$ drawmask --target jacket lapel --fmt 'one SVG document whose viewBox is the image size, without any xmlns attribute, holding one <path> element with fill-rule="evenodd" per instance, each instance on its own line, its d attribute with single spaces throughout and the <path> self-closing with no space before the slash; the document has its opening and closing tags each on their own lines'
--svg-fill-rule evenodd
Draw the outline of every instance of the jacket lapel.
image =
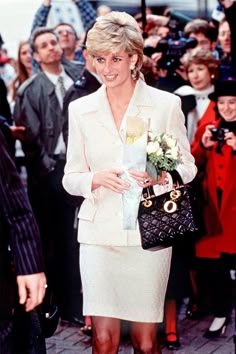
<svg viewBox="0 0 236 354">
<path fill-rule="evenodd" d="M 44 79 L 43 83 L 45 88 L 45 92 L 48 92 L 48 96 L 51 98 L 48 101 L 49 105 L 49 109 L 51 113 L 50 118 L 48 116 L 47 125 L 47 129 L 53 129 L 53 125 L 55 130 L 59 129 L 61 132 L 62 124 L 62 111 L 58 102 L 58 100 L 55 91 L 55 87 L 53 83 L 47 77 L 43 71 L 41 74 L 44 78 L 42 79 Z M 55 132 L 56 137 L 57 136 L 57 132 Z"/>
<path fill-rule="evenodd" d="M 106 93 L 106 88 L 103 84 L 96 92 L 88 107 L 83 107 L 83 113 L 97 113 L 96 123 L 103 127 L 104 129 L 108 130 L 110 134 L 114 135 L 114 137 L 121 139 L 121 137 L 118 132 L 114 121 Z M 125 120 L 128 116 L 139 117 L 143 119 L 149 123 L 155 102 L 153 102 L 150 96 L 145 88 L 146 84 L 140 79 L 137 82 L 133 95 L 131 99 L 128 107 L 123 119 Z"/>
<path fill-rule="evenodd" d="M 96 96 L 97 100 L 95 103 L 96 107 L 97 111 L 98 109 L 97 123 L 105 129 L 109 131 L 110 134 L 114 135 L 115 138 L 119 137 L 119 133 L 117 130 L 113 117 L 107 97 L 106 93 L 106 89 L 105 85 L 101 85 L 103 86 L 97 91 L 98 95 Z"/>
<path fill-rule="evenodd" d="M 142 119 L 147 122 L 147 123 L 149 127 L 149 122 L 151 118 L 151 116 L 153 112 L 154 103 L 151 99 L 151 97 L 146 88 L 147 85 L 146 85 L 144 81 L 140 79 L 141 80 L 138 80 L 132 97 L 130 103 L 126 112 L 125 117 L 131 116 L 134 117 L 138 117 Z"/>
</svg>

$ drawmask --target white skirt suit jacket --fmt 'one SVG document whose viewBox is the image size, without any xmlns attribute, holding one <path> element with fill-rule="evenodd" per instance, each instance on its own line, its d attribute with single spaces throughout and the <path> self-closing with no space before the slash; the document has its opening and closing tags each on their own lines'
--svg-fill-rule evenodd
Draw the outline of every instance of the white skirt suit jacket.
<svg viewBox="0 0 236 354">
<path fill-rule="evenodd" d="M 136 230 L 123 230 L 123 218 L 122 195 L 105 188 L 101 187 L 91 192 L 93 175 L 99 171 L 115 168 L 123 168 L 123 148 L 122 132 L 117 130 L 110 108 L 106 93 L 106 88 L 103 84 L 96 92 L 73 101 L 69 106 L 69 135 L 67 155 L 63 185 L 67 192 L 73 195 L 85 197 L 79 212 L 79 220 L 78 241 L 85 244 L 117 246 L 137 246 L 141 244 L 138 223 Z M 180 105 L 180 99 L 175 95 L 148 86 L 143 80 L 138 79 L 134 92 L 124 118 L 128 116 L 136 116 L 150 121 L 150 129 L 159 133 L 165 132 L 177 139 L 180 149 L 182 162 L 177 169 L 185 184 L 189 182 L 194 178 L 197 171 L 186 134 L 183 115 Z M 155 186 L 156 194 L 161 194 L 166 191 L 166 186 Z M 172 189 L 171 180 L 167 188 Z"/>
</svg>

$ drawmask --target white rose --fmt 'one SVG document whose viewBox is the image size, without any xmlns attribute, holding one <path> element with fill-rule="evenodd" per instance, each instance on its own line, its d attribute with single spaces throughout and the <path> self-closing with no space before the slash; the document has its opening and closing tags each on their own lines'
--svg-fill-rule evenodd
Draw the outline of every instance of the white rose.
<svg viewBox="0 0 236 354">
<path fill-rule="evenodd" d="M 167 150 L 166 152 L 166 156 L 172 159 L 177 160 L 179 155 L 179 151 L 177 146 L 175 146 L 172 148 Z"/>
<path fill-rule="evenodd" d="M 172 148 L 176 146 L 176 140 L 170 137 L 166 137 L 166 142 L 170 149 L 171 148 Z"/>
<path fill-rule="evenodd" d="M 160 146 L 159 148 L 156 152 L 156 156 L 159 156 L 157 157 L 162 156 L 163 156 L 163 150 Z"/>
<path fill-rule="evenodd" d="M 147 145 L 147 152 L 148 154 L 155 153 L 160 147 L 158 142 L 149 142 Z"/>
</svg>

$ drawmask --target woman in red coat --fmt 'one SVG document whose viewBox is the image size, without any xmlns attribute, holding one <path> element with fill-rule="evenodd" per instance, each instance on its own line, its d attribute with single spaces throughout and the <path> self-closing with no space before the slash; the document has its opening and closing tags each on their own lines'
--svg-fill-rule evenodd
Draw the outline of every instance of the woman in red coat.
<svg viewBox="0 0 236 354">
<path fill-rule="evenodd" d="M 206 234 L 196 243 L 196 255 L 199 261 L 199 274 L 205 278 L 204 284 L 207 284 L 211 292 L 211 298 L 213 306 L 213 312 L 214 318 L 212 323 L 206 332 L 204 337 L 211 338 L 219 336 L 225 329 L 230 315 L 232 294 L 230 272 L 230 268 L 235 267 L 236 247 L 236 81 L 224 81 L 217 84 L 214 91 L 209 97 L 211 100 L 216 101 L 217 109 L 216 119 L 213 124 L 207 125 L 200 139 L 194 141 L 192 145 L 192 153 L 196 160 L 196 164 L 202 177 L 202 186 L 204 197 L 203 211 L 206 230 Z M 195 137 L 199 137 L 198 133 Z"/>
</svg>

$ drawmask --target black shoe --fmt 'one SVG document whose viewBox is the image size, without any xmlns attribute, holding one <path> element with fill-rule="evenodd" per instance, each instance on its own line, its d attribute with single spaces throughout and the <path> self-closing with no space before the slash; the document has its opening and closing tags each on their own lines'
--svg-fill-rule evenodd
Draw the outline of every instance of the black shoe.
<svg viewBox="0 0 236 354">
<path fill-rule="evenodd" d="M 80 328 L 80 331 L 84 334 L 88 336 L 92 337 L 92 327 L 91 325 L 87 325 L 85 324 L 84 326 Z"/>
<path fill-rule="evenodd" d="M 191 320 L 197 320 L 201 318 L 202 314 L 198 307 L 199 306 L 195 303 L 189 303 L 189 305 L 187 307 L 186 313 L 186 317 Z"/>
<path fill-rule="evenodd" d="M 180 347 L 180 343 L 179 338 L 177 334 L 178 333 L 172 332 L 168 332 L 170 333 L 166 333 L 165 337 L 166 335 L 165 346 L 170 350 L 176 350 Z M 172 341 L 168 340 L 168 337 L 172 335 L 174 335 L 176 338 L 176 340 Z"/>
<path fill-rule="evenodd" d="M 208 339 L 212 339 L 217 338 L 224 334 L 227 326 L 229 324 L 229 320 L 227 317 L 221 327 L 216 330 L 212 331 L 208 329 L 204 334 L 203 336 Z"/>
</svg>

